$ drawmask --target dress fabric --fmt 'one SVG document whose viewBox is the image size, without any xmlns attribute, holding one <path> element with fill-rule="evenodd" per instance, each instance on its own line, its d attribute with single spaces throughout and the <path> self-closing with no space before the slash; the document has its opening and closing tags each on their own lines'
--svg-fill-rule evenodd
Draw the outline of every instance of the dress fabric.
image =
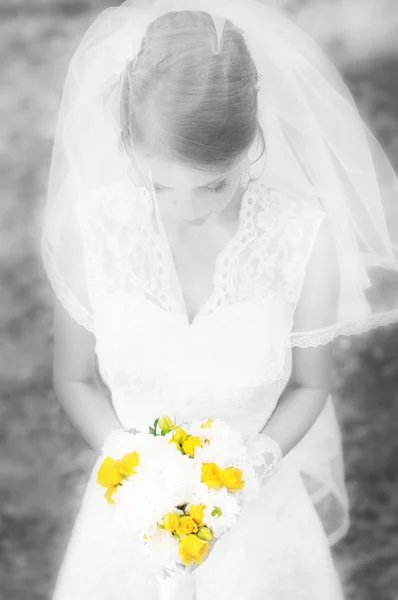
<svg viewBox="0 0 398 600">
<path fill-rule="evenodd" d="M 181 302 L 168 248 L 162 236 L 128 217 L 130 208 L 117 194 L 100 196 L 86 204 L 80 215 L 91 280 L 89 288 L 95 320 L 96 351 L 100 373 L 111 392 L 113 406 L 124 427 L 146 431 L 158 415 L 167 414 L 181 422 L 194 418 L 221 418 L 244 434 L 259 432 L 270 418 L 289 379 L 292 366 L 292 349 L 286 342 L 292 330 L 294 310 L 299 299 L 307 265 L 315 239 L 326 213 L 316 201 L 252 183 L 243 197 L 238 231 L 216 259 L 213 295 L 190 324 Z M 200 600 L 342 600 L 344 593 L 331 554 L 328 538 L 300 471 L 301 443 L 283 459 L 281 470 L 262 487 L 258 498 L 244 505 L 241 517 L 236 526 L 218 540 L 208 560 L 184 580 L 187 587 L 170 597 Z M 166 598 L 166 587 L 158 578 L 159 572 L 139 543 L 111 525 L 103 490 L 95 482 L 100 456 L 92 470 L 56 583 L 52 600 L 158 600 Z M 324 411 L 334 411 L 330 397 Z M 335 436 L 333 443 L 339 445 L 341 441 Z"/>
</svg>

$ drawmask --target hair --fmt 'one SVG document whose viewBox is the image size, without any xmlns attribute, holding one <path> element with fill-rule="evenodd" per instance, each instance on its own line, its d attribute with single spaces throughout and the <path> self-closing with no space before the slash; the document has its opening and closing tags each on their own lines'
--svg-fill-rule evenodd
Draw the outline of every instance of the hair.
<svg viewBox="0 0 398 600">
<path fill-rule="evenodd" d="M 147 156 L 154 155 L 199 169 L 216 170 L 230 167 L 248 150 L 259 135 L 262 148 L 260 159 L 266 148 L 264 133 L 258 119 L 257 85 L 258 73 L 241 31 L 235 27 L 230 20 L 226 21 L 219 54 L 215 53 L 216 33 L 212 17 L 207 12 L 195 11 L 169 12 L 152 22 L 147 29 L 137 56 L 127 64 L 122 76 L 121 91 L 121 141 L 126 150 L 134 139 L 134 146 L 140 147 Z"/>
</svg>

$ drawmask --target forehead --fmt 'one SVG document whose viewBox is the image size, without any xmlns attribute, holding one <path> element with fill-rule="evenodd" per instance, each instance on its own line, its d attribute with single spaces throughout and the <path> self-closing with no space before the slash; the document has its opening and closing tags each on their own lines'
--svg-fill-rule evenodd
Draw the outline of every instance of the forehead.
<svg viewBox="0 0 398 600">
<path fill-rule="evenodd" d="M 208 185 L 218 180 L 225 178 L 233 172 L 242 159 L 238 158 L 228 167 L 221 169 L 205 171 L 170 161 L 161 157 L 154 156 L 145 158 L 137 152 L 137 157 L 141 163 L 151 175 L 153 183 L 161 186 L 173 188 L 184 187 L 194 188 Z"/>
</svg>

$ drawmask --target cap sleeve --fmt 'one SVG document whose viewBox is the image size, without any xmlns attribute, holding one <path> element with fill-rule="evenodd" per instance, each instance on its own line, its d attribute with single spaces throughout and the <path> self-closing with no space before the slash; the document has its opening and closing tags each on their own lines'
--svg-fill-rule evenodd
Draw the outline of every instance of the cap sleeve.
<svg viewBox="0 0 398 600">
<path fill-rule="evenodd" d="M 86 267 L 87 263 L 79 215 L 73 198 L 65 198 L 53 207 L 51 211 L 47 211 L 44 218 L 40 242 L 41 255 L 47 276 L 58 299 L 74 320 L 89 331 L 94 332 L 94 320 L 93 309 L 87 285 Z"/>
<path fill-rule="evenodd" d="M 294 268 L 290 268 L 287 276 L 289 301 L 293 309 L 293 326 L 290 341 L 291 345 L 304 347 L 317 345 L 328 342 L 334 337 L 332 331 L 338 323 L 339 302 L 340 294 L 340 273 L 339 262 L 331 226 L 326 214 L 320 211 L 312 217 L 303 239 L 305 249 Z"/>
<path fill-rule="evenodd" d="M 286 344 L 292 346 L 316 346 L 327 343 L 343 331 L 346 314 L 357 299 L 358 290 L 344 274 L 345 257 L 339 248 L 335 230 L 332 225 L 329 215 L 317 198 L 305 194 L 301 195 L 277 189 L 271 189 L 262 202 L 262 210 L 256 219 L 263 233 L 261 238 L 266 257 L 268 284 L 283 301 L 289 320 Z M 367 314 L 368 306 L 362 302 L 361 307 L 363 313 Z"/>
<path fill-rule="evenodd" d="M 322 211 L 318 209 L 314 210 L 306 210 L 303 214 L 298 217 L 296 222 L 292 222 L 291 229 L 286 230 L 287 236 L 285 248 L 286 254 L 284 263 L 285 267 L 285 297 L 293 312 L 295 312 L 300 299 L 303 293 L 303 289 L 311 258 L 317 250 L 315 247 L 317 242 L 320 244 L 319 240 L 324 238 L 330 231 L 328 226 L 326 214 Z M 328 240 L 330 246 L 327 250 L 330 258 L 333 253 L 333 241 L 329 235 Z"/>
</svg>

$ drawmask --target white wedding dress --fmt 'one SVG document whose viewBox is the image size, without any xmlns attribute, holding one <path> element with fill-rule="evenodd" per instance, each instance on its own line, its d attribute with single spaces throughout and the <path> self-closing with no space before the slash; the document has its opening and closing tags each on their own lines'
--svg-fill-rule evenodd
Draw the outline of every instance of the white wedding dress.
<svg viewBox="0 0 398 600">
<path fill-rule="evenodd" d="M 159 414 L 169 414 L 180 422 L 194 418 L 222 418 L 243 433 L 259 432 L 269 419 L 288 380 L 292 365 L 292 348 L 285 344 L 293 327 L 293 316 L 316 235 L 326 214 L 316 199 L 296 195 L 252 181 L 242 199 L 239 229 L 216 260 L 213 295 L 190 324 L 167 241 L 162 232 L 148 226 L 151 207 L 146 191 L 137 202 L 127 201 L 116 186 L 112 193 L 97 194 L 78 210 L 89 273 L 88 289 L 93 311 L 93 319 L 58 288 L 57 293 L 77 320 L 95 333 L 97 358 L 101 375 L 111 391 L 114 408 L 124 426 L 146 431 Z M 345 597 L 332 558 L 328 538 L 302 474 L 316 457 L 341 453 L 338 428 L 319 436 L 324 416 L 334 410 L 330 397 L 322 414 L 301 443 L 285 457 L 280 471 L 261 488 L 259 498 L 245 505 L 238 524 L 217 542 L 209 558 L 185 580 L 186 588 L 175 595 L 183 600 L 339 600 Z M 95 482 L 99 457 L 87 484 L 84 497 L 56 583 L 53 600 L 156 600 L 167 596 L 166 586 L 140 544 L 111 528 L 102 490 Z M 311 437 L 317 433 L 326 447 L 311 448 Z M 345 522 L 336 537 L 343 535 L 349 524 Z M 345 488 L 340 481 L 343 501 Z"/>
</svg>

